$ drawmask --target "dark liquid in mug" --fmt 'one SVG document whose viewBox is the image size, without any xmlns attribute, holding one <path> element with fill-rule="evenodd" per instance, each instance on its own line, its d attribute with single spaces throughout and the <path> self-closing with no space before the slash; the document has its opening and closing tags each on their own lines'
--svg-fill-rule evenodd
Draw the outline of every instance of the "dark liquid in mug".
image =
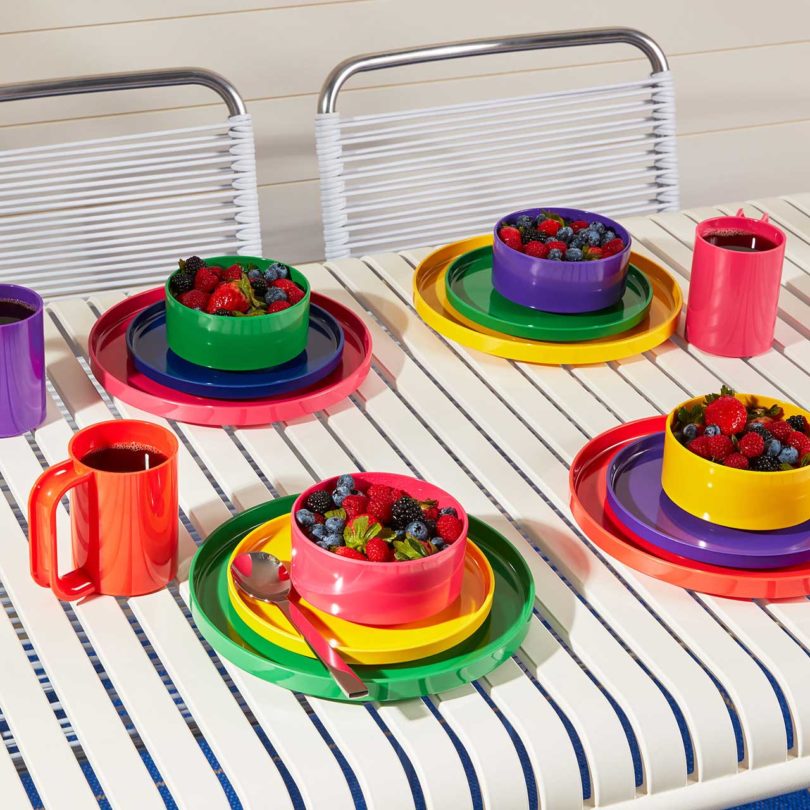
<svg viewBox="0 0 810 810">
<path fill-rule="evenodd" d="M 167 460 L 166 456 L 153 448 L 135 443 L 114 445 L 92 451 L 81 459 L 84 464 L 100 471 L 125 473 L 142 471 L 156 467 Z"/>
<path fill-rule="evenodd" d="M 777 246 L 774 242 L 764 237 L 740 231 L 723 231 L 706 235 L 704 239 L 709 243 L 725 249 L 741 252 L 761 252 L 771 250 Z"/>
<path fill-rule="evenodd" d="M 0 325 L 13 323 L 21 321 L 29 317 L 34 314 L 35 310 L 22 302 L 17 300 L 0 299 Z"/>
</svg>

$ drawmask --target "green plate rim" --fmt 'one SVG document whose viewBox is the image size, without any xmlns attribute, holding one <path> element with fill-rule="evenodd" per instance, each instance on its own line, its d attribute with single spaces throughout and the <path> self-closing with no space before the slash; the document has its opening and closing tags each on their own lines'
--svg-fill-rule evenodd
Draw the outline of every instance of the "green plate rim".
<svg viewBox="0 0 810 810">
<path fill-rule="evenodd" d="M 478 645 L 489 624 L 489 619 L 468 639 L 450 650 L 419 661 L 385 666 L 355 666 L 356 670 L 369 686 L 369 697 L 350 702 L 401 700 L 435 693 L 459 686 L 486 675 L 514 653 L 525 636 L 532 613 L 535 595 L 534 581 L 528 565 L 514 546 L 496 531 L 477 519 L 470 517 L 471 535 L 492 564 L 496 579 L 504 577 L 507 570 L 524 593 L 523 603 L 505 630 L 479 650 Z M 236 641 L 208 616 L 198 596 L 198 578 L 214 569 L 216 573 L 217 602 L 221 607 L 223 596 L 227 602 L 226 580 L 218 557 L 228 557 L 232 548 L 249 532 L 266 521 L 289 512 L 296 496 L 292 495 L 266 502 L 238 514 L 215 529 L 197 551 L 192 559 L 188 579 L 192 615 L 201 634 L 218 653 L 244 670 L 260 678 L 308 695 L 330 699 L 346 700 L 320 661 L 276 647 L 278 660 L 271 660 L 254 649 L 236 628 L 235 612 L 228 601 L 225 619 L 232 634 L 240 638 Z M 275 646 L 265 641 L 265 647 Z"/>
<path fill-rule="evenodd" d="M 456 257 L 448 266 L 444 281 L 448 301 L 458 314 L 473 325 L 515 337 L 552 342 L 574 342 L 610 337 L 628 331 L 640 323 L 648 313 L 654 296 L 653 285 L 641 269 L 630 263 L 630 270 L 646 290 L 646 297 L 643 303 L 631 317 L 603 326 L 581 326 L 560 332 L 559 328 L 540 325 L 519 324 L 497 317 L 470 304 L 460 297 L 453 287 L 453 283 L 459 274 L 459 267 L 462 263 L 469 264 L 478 259 L 481 254 L 487 253 L 492 254 L 492 247 L 487 245 L 466 252 Z M 555 320 L 564 319 L 574 324 L 576 318 L 585 321 L 598 313 L 587 313 L 568 315 L 548 313 Z M 545 314 L 535 310 L 528 310 L 539 318 Z"/>
</svg>

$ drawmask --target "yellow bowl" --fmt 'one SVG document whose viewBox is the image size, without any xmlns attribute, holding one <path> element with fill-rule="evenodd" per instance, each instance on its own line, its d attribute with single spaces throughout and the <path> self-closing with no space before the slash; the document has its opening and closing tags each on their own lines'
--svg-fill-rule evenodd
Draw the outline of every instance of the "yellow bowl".
<svg viewBox="0 0 810 810">
<path fill-rule="evenodd" d="M 672 501 L 687 512 L 712 523 L 744 530 L 773 530 L 785 528 L 810 520 L 810 465 L 790 471 L 760 472 L 730 468 L 703 458 L 693 453 L 677 440 L 671 428 L 679 407 L 689 407 L 702 402 L 704 397 L 697 397 L 681 404 L 668 415 L 665 432 L 662 477 L 662 487 Z M 776 404 L 784 409 L 783 419 L 798 413 L 810 418 L 806 412 L 790 403 L 766 397 L 737 393 L 735 397 L 748 407 L 769 407 Z"/>
</svg>

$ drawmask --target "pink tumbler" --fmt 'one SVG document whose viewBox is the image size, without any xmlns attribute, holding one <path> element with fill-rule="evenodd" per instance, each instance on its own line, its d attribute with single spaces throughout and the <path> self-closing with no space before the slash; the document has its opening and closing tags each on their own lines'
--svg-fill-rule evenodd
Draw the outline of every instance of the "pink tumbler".
<svg viewBox="0 0 810 810">
<path fill-rule="evenodd" d="M 773 341 L 786 239 L 783 231 L 771 224 L 766 213 L 760 221 L 746 217 L 740 208 L 736 216 L 712 218 L 697 224 L 686 319 L 686 337 L 690 343 L 711 354 L 740 358 L 762 354 L 770 348 Z"/>
</svg>

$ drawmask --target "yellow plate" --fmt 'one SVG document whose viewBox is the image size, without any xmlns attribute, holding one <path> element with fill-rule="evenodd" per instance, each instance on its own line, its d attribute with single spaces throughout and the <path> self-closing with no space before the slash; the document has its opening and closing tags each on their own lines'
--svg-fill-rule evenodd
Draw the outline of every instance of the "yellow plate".
<svg viewBox="0 0 810 810">
<path fill-rule="evenodd" d="M 414 275 L 414 305 L 424 321 L 439 333 L 463 345 L 497 356 L 525 362 L 558 365 L 579 365 L 617 360 L 647 351 L 663 342 L 674 333 L 683 302 L 680 287 L 673 277 L 658 264 L 636 253 L 631 253 L 630 261 L 647 276 L 653 287 L 653 299 L 648 315 L 636 326 L 622 334 L 611 337 L 573 343 L 557 343 L 532 340 L 497 333 L 467 324 L 446 298 L 445 277 L 449 265 L 461 254 L 492 243 L 492 235 L 484 235 L 456 242 L 434 251 L 419 264 Z"/>
<path fill-rule="evenodd" d="M 352 623 L 322 612 L 301 600 L 314 624 L 350 662 L 360 664 L 390 664 L 411 661 L 445 651 L 471 636 L 482 624 L 490 612 L 495 581 L 492 569 L 484 554 L 468 539 L 461 596 L 441 613 L 422 621 L 386 627 L 367 626 Z M 275 606 L 252 599 L 237 590 L 230 572 L 230 565 L 237 554 L 249 551 L 268 551 L 288 565 L 290 558 L 291 540 L 288 514 L 267 522 L 250 533 L 235 548 L 228 565 L 228 586 L 231 603 L 241 620 L 255 632 L 274 644 L 298 654 L 315 657 L 304 640 Z"/>
</svg>

